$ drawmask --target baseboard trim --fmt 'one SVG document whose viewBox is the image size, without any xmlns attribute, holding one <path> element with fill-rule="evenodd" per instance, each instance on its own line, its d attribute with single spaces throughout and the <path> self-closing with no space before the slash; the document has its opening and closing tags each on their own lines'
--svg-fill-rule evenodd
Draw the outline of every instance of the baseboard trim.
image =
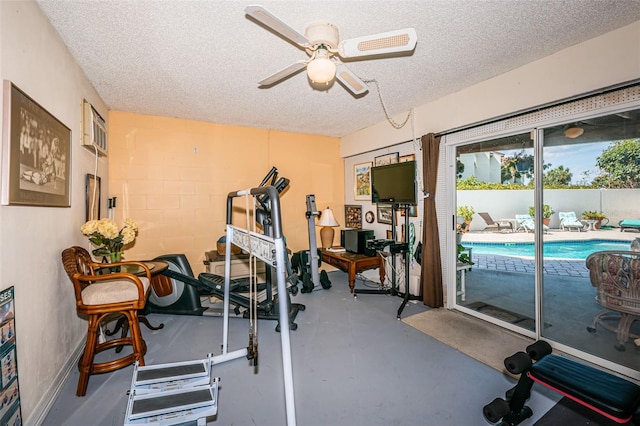
<svg viewBox="0 0 640 426">
<path fill-rule="evenodd" d="M 29 417 L 29 418 L 24 421 L 25 426 L 40 426 L 43 422 L 69 376 L 75 367 L 77 369 L 77 364 L 84 348 L 85 339 L 83 338 L 65 364 L 53 381 Z"/>
</svg>

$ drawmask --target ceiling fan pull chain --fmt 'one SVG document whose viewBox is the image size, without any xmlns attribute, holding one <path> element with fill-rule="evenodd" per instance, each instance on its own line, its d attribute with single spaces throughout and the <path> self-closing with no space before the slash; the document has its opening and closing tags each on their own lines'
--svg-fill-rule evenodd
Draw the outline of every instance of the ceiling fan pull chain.
<svg viewBox="0 0 640 426">
<path fill-rule="evenodd" d="M 404 121 L 400 125 L 392 118 L 388 112 L 384 102 L 378 82 L 374 79 L 363 79 L 364 82 L 368 84 L 371 83 L 375 84 L 379 99 L 387 120 L 395 129 L 399 129 L 405 126 L 412 115 L 413 109 L 409 111 Z"/>
</svg>

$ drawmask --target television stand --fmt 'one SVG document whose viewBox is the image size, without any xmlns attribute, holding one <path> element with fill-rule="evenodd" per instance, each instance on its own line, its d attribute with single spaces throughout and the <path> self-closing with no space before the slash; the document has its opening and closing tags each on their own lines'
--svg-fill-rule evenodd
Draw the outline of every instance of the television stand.
<svg viewBox="0 0 640 426">
<path fill-rule="evenodd" d="M 392 207 L 391 223 L 392 231 L 392 240 L 378 240 L 370 241 L 370 247 L 378 251 L 388 246 L 391 257 L 392 270 L 391 275 L 391 288 L 387 289 L 357 289 L 352 292 L 356 298 L 356 294 L 379 294 L 397 296 L 403 297 L 403 301 L 397 312 L 397 319 L 401 320 L 401 315 L 406 305 L 410 299 L 415 300 L 420 298 L 410 295 L 409 276 L 409 266 L 411 258 L 411 244 L 404 242 L 397 242 L 395 214 L 395 210 L 404 210 L 405 221 L 404 226 L 404 233 L 406 240 L 411 238 L 410 230 L 409 211 L 410 205 L 393 204 Z M 404 276 L 405 287 L 405 292 L 399 292 L 396 283 L 396 255 L 401 255 L 406 266 Z M 381 276 L 381 287 L 385 283 Z M 381 260 L 384 257 L 380 256 Z"/>
</svg>

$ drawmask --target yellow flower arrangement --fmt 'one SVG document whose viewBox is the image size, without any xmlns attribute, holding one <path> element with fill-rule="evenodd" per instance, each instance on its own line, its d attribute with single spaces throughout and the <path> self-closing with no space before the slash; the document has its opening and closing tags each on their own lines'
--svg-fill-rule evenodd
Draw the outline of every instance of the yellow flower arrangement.
<svg viewBox="0 0 640 426">
<path fill-rule="evenodd" d="M 108 256 L 112 262 L 120 261 L 122 256 L 123 246 L 132 243 L 136 238 L 138 231 L 138 227 L 135 221 L 131 219 L 126 219 L 123 227 L 119 230 L 115 220 L 104 218 L 99 220 L 91 220 L 82 225 L 81 232 L 85 235 L 89 237 L 89 241 L 97 248 L 91 252 L 97 257 L 104 256 Z"/>
</svg>

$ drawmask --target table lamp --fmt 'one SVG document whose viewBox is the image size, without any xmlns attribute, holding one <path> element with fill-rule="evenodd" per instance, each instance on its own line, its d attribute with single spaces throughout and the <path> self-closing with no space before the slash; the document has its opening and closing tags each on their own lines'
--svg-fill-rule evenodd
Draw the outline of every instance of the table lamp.
<svg viewBox="0 0 640 426">
<path fill-rule="evenodd" d="M 337 227 L 340 226 L 334 217 L 331 209 L 327 207 L 322 214 L 319 221 L 318 221 L 317 225 L 322 227 L 320 231 L 320 237 L 323 250 L 332 247 L 334 236 L 334 232 L 333 227 Z"/>
</svg>

